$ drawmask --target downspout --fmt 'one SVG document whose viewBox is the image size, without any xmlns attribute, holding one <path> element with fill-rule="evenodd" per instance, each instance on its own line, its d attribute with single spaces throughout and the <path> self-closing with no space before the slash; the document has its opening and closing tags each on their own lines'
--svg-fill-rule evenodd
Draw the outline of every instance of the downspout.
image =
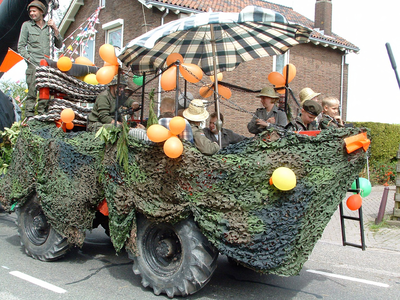
<svg viewBox="0 0 400 300">
<path fill-rule="evenodd" d="M 161 75 L 162 71 L 160 70 L 159 69 L 159 73 L 158 77 L 159 77 L 158 83 L 158 87 L 157 104 L 157 116 L 161 115 L 160 114 L 160 110 L 161 96 Z M 169 9 L 168 7 L 163 15 L 162 14 L 161 21 L 161 26 L 164 25 L 164 21 L 165 17 L 169 14 Z"/>
<path fill-rule="evenodd" d="M 344 71 L 345 61 L 347 53 L 346 50 L 343 56 L 342 54 L 341 70 L 340 81 L 340 116 L 344 117 L 343 116 L 343 98 L 344 90 L 343 92 L 344 86 Z M 347 119 L 347 115 L 346 113 L 346 117 Z M 347 104 L 346 107 L 347 109 Z M 345 121 L 344 119 L 343 121 Z"/>
</svg>

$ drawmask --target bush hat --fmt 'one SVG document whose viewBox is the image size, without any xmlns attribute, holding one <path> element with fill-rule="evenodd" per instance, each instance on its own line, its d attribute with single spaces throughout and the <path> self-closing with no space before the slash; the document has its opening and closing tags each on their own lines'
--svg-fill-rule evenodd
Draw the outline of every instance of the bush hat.
<svg viewBox="0 0 400 300">
<path fill-rule="evenodd" d="M 315 116 L 318 116 L 322 111 L 322 106 L 317 102 L 313 100 L 305 100 L 303 104 L 303 108 L 306 112 L 311 114 Z"/>
<path fill-rule="evenodd" d="M 264 87 L 261 91 L 259 95 L 255 97 L 261 98 L 259 97 L 263 96 L 268 97 L 275 99 L 279 99 L 279 96 L 275 91 L 273 87 Z"/>
<path fill-rule="evenodd" d="M 200 122 L 206 120 L 209 116 L 209 112 L 205 109 L 204 105 L 203 100 L 199 99 L 193 99 L 190 103 L 188 108 L 183 111 L 183 117 L 191 121 Z"/>
<path fill-rule="evenodd" d="M 300 102 L 302 103 L 307 100 L 311 100 L 316 97 L 320 95 L 322 93 L 316 93 L 310 88 L 306 87 L 301 90 L 299 94 L 300 98 Z"/>
<path fill-rule="evenodd" d="M 117 85 L 118 83 L 118 74 L 114 76 L 111 82 L 106 85 L 110 86 Z M 120 85 L 123 85 L 128 86 L 128 84 L 124 76 L 120 76 Z"/>
<path fill-rule="evenodd" d="M 45 17 L 47 13 L 47 8 L 41 1 L 35 0 L 33 1 L 28 5 L 27 9 L 28 13 L 31 6 L 39 8 L 43 13 Z"/>
</svg>

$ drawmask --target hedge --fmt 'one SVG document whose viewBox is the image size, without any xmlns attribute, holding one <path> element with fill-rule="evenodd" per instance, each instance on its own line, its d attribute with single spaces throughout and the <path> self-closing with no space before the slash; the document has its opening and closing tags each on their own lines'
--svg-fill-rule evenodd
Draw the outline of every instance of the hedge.
<svg viewBox="0 0 400 300">
<path fill-rule="evenodd" d="M 400 141 L 400 124 L 373 123 L 375 122 L 351 122 L 357 127 L 365 127 L 370 129 L 371 139 L 371 151 L 370 162 L 381 162 L 388 163 L 393 162 L 397 160 L 397 153 L 399 149 Z"/>
</svg>

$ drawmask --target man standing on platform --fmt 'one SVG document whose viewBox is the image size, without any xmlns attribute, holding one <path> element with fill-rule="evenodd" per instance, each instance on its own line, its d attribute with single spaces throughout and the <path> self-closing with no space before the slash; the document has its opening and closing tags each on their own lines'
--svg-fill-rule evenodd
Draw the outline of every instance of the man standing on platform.
<svg viewBox="0 0 400 300">
<path fill-rule="evenodd" d="M 24 22 L 22 25 L 18 43 L 18 51 L 28 64 L 26 72 L 26 81 L 29 89 L 25 103 L 25 115 L 28 120 L 34 116 L 37 94 L 35 83 L 36 79 L 36 69 L 40 64 L 40 60 L 50 56 L 50 27 L 54 34 L 54 43 L 57 48 L 61 48 L 63 43 L 62 38 L 54 21 L 51 19 L 46 22 L 44 19 L 47 13 L 47 7 L 40 1 L 34 0 L 27 7 L 31 20 Z M 47 100 L 39 100 L 37 110 L 39 115 L 40 114 L 44 113 L 47 105 Z"/>
</svg>

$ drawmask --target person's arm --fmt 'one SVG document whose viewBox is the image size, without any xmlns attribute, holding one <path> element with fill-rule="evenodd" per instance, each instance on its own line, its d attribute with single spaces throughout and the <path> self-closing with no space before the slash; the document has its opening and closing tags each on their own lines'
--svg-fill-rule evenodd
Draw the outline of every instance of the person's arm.
<svg viewBox="0 0 400 300">
<path fill-rule="evenodd" d="M 179 136 L 181 139 L 186 140 L 193 144 L 194 142 L 193 134 L 192 129 L 190 125 L 187 120 L 185 120 L 186 126 L 184 130 Z"/>
<path fill-rule="evenodd" d="M 108 100 L 106 95 L 99 95 L 96 100 L 97 104 L 97 108 L 98 116 L 99 121 L 103 124 L 108 124 L 113 123 L 114 120 L 110 115 L 111 106 L 109 101 Z"/>
<path fill-rule="evenodd" d="M 21 28 L 20 34 L 18 42 L 18 51 L 21 56 L 26 60 L 29 61 L 30 57 L 26 48 L 27 45 L 29 32 L 28 31 L 27 24 L 25 23 L 24 22 Z"/>
<path fill-rule="evenodd" d="M 285 126 L 285 128 L 286 130 L 291 131 L 297 131 L 297 128 L 294 121 L 290 122 Z"/>
<path fill-rule="evenodd" d="M 253 117 L 251 121 L 248 123 L 247 127 L 249 132 L 254 134 L 258 134 L 259 133 L 263 131 L 261 130 L 260 129 L 258 123 L 257 125 L 257 120 L 260 118 Z"/>
<path fill-rule="evenodd" d="M 215 142 L 210 141 L 204 134 L 202 130 L 197 128 L 193 129 L 192 127 L 193 130 L 193 134 L 195 145 L 199 151 L 206 155 L 212 155 L 216 153 L 216 152 L 220 150 L 219 145 Z"/>
<path fill-rule="evenodd" d="M 63 39 L 55 23 L 52 19 L 48 19 L 50 20 L 47 22 L 49 27 L 51 27 L 54 33 L 54 44 L 57 48 L 61 48 L 63 44 Z"/>
<path fill-rule="evenodd" d="M 280 110 L 278 110 L 278 112 L 277 116 L 278 116 L 275 124 L 280 126 L 285 127 L 288 123 L 287 116 L 285 112 Z"/>
<path fill-rule="evenodd" d="M 229 139 L 229 144 L 234 144 L 239 142 L 245 139 L 246 137 L 236 133 L 231 130 L 227 130 Z"/>
</svg>

